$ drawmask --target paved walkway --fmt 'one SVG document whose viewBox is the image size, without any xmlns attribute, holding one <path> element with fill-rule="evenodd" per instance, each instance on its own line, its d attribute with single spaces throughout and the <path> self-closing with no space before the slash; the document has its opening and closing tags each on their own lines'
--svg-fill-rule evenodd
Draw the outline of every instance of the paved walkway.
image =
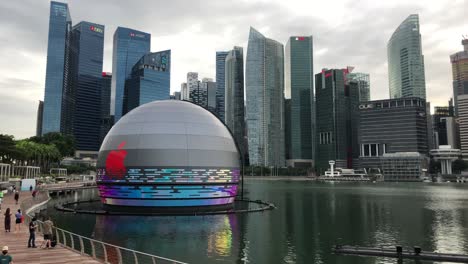
<svg viewBox="0 0 468 264">
<path fill-rule="evenodd" d="M 59 245 L 51 249 L 40 249 L 39 247 L 43 241 L 42 234 L 36 234 L 36 244 L 37 248 L 28 248 L 27 244 L 29 236 L 28 226 L 21 224 L 21 230 L 15 234 L 15 219 L 14 215 L 19 208 L 19 205 L 22 201 L 31 197 L 31 193 L 27 191 L 20 193 L 20 201 L 18 205 L 15 205 L 14 196 L 11 194 L 5 196 L 2 204 L 0 228 L 0 248 L 6 245 L 9 247 L 9 253 L 13 258 L 13 262 L 16 264 L 26 263 L 25 264 L 46 264 L 84 263 L 88 264 L 101 263 L 89 257 L 80 255 L 80 254 L 71 250 L 64 248 Z M 5 232 L 4 225 L 4 214 L 7 208 L 9 208 L 12 214 L 11 229 L 11 233 Z"/>
</svg>

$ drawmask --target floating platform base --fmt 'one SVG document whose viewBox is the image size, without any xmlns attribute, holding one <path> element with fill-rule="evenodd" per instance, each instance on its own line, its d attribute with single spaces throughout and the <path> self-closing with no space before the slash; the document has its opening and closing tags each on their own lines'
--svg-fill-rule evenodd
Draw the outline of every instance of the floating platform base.
<svg viewBox="0 0 468 264">
<path fill-rule="evenodd" d="M 421 251 L 419 247 L 415 247 L 414 251 L 404 250 L 400 247 L 396 247 L 395 249 L 389 249 L 368 247 L 348 246 L 344 246 L 338 245 L 333 248 L 333 252 L 337 254 L 353 255 L 370 256 L 376 256 L 398 258 L 405 259 L 403 258 L 423 260 L 438 261 L 444 261 L 462 263 L 468 263 L 468 255 L 458 254 L 442 253 Z"/>
<path fill-rule="evenodd" d="M 100 200 L 95 200 L 72 202 L 57 204 L 53 207 L 60 211 L 85 214 L 110 215 L 140 215 L 163 216 L 194 215 L 205 215 L 228 214 L 236 214 L 254 212 L 258 212 L 267 210 L 271 210 L 276 208 L 274 204 L 259 200 L 236 199 L 234 204 L 217 206 L 193 207 L 168 208 L 166 207 L 139 207 L 103 205 L 101 209 L 86 209 L 80 208 L 80 205 L 100 202 Z"/>
</svg>

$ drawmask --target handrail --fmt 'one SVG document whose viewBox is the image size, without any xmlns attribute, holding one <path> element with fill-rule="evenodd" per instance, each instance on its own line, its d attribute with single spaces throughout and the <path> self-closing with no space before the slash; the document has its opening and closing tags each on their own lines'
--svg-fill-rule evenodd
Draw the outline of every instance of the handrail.
<svg viewBox="0 0 468 264">
<path fill-rule="evenodd" d="M 71 232 L 57 227 L 53 227 L 52 232 L 55 237 L 57 243 L 67 248 L 80 254 L 89 256 L 96 260 L 100 261 L 107 264 L 122 264 L 133 263 L 137 264 L 144 263 L 157 263 L 186 264 L 186 263 L 154 255 L 131 249 L 126 248 L 100 241 Z M 39 192 L 35 198 L 29 198 L 23 201 L 20 205 L 20 207 L 25 214 L 25 223 L 28 224 L 32 219 L 31 213 L 45 207 L 50 198 L 47 191 L 45 192 Z M 42 233 L 44 229 L 44 222 L 37 220 L 38 226 L 38 231 Z"/>
</svg>

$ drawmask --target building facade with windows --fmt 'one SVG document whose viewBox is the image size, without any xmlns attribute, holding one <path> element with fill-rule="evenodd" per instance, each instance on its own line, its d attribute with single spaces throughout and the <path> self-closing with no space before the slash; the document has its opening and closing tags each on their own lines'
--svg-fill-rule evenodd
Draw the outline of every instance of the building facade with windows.
<svg viewBox="0 0 468 264">
<path fill-rule="evenodd" d="M 133 109 L 143 104 L 158 100 L 166 100 L 170 99 L 170 82 L 171 50 L 166 50 L 164 51 L 149 53 L 144 56 L 134 65 L 130 78 L 127 79 L 125 85 L 125 90 L 126 100 L 124 100 L 125 114 L 129 112 Z"/>
<path fill-rule="evenodd" d="M 284 134 L 285 130 L 284 111 L 284 50 L 282 44 L 274 40 L 267 38 L 251 26 L 248 42 L 245 77 L 246 83 L 246 96 L 247 100 L 246 111 L 246 115 L 248 134 L 248 147 L 250 164 L 254 165 L 276 167 L 281 167 L 285 166 L 285 138 Z"/>
<path fill-rule="evenodd" d="M 412 14 L 404 20 L 394 32 L 387 44 L 388 67 L 389 83 L 389 91 L 391 99 L 406 97 L 419 97 L 425 99 L 426 97 L 424 62 L 424 57 L 422 53 L 421 38 L 419 23 L 419 16 L 416 14 Z"/>
<path fill-rule="evenodd" d="M 247 153 L 245 131 L 245 120 L 244 97 L 244 78 L 243 47 L 234 47 L 234 49 L 230 51 L 226 58 L 225 73 L 225 112 L 224 110 L 225 118 L 225 123 L 230 130 L 238 146 L 244 161 L 244 164 L 248 164 L 246 159 Z"/>
<path fill-rule="evenodd" d="M 76 142 L 76 149 L 82 151 L 98 151 L 100 146 L 101 108 L 102 73 L 104 41 L 104 26 L 97 24 L 83 21 L 73 27 L 71 37 L 70 65 L 71 73 L 71 80 L 69 84 L 75 89 L 75 108 L 73 122 L 73 132 Z"/>
<path fill-rule="evenodd" d="M 348 82 L 352 83 L 356 83 L 354 84 L 358 86 L 359 91 L 359 95 L 360 101 L 370 101 L 370 75 L 366 73 L 352 72 L 347 75 Z"/>
<path fill-rule="evenodd" d="M 51 1 L 50 6 L 48 41 L 46 71 L 45 84 L 44 103 L 41 133 L 44 134 L 51 132 L 60 132 L 70 134 L 72 131 L 72 122 L 70 114 L 73 110 L 74 102 L 73 104 L 74 97 L 71 92 L 65 88 L 69 71 L 69 52 L 70 38 L 72 27 L 72 23 L 70 14 L 67 3 Z"/>
<path fill-rule="evenodd" d="M 359 116 L 358 117 L 359 91 L 358 86 L 347 82 L 346 76 L 351 69 L 347 68 L 345 69 L 323 69 L 321 73 L 315 75 L 316 119 L 316 155 L 315 163 L 316 169 L 320 172 L 325 171 L 329 166 L 329 161 L 334 160 L 337 168 L 353 168 L 353 159 L 357 158 L 359 154 L 359 149 L 357 141 L 357 127 Z"/>
<path fill-rule="evenodd" d="M 230 51 L 217 51 L 216 54 L 216 113 L 223 122 L 225 121 L 225 70 L 226 58 L 229 52 Z"/>
<path fill-rule="evenodd" d="M 102 82 L 100 99 L 101 101 L 101 110 L 100 131 L 100 135 L 99 144 L 101 145 L 105 137 L 113 124 L 113 116 L 110 115 L 111 93 L 112 74 L 108 72 L 102 72 L 102 75 L 101 84 Z"/>
<path fill-rule="evenodd" d="M 293 36 L 288 39 L 285 51 L 285 98 L 290 100 L 288 105 L 289 109 L 285 118 L 288 123 L 288 131 L 286 139 L 287 151 L 287 165 L 293 167 L 311 167 L 314 165 L 315 147 L 315 112 L 314 89 L 313 56 L 313 40 L 312 36 Z"/>
<path fill-rule="evenodd" d="M 458 114 L 459 130 L 460 136 L 460 143 L 462 155 L 462 158 L 466 161 L 468 161 L 468 94 L 462 94 L 464 95 L 459 95 L 457 98 Z"/>
<path fill-rule="evenodd" d="M 462 45 L 464 46 L 464 50 L 456 53 L 450 56 L 452 66 L 453 86 L 453 90 L 455 105 L 455 111 L 457 114 L 457 101 L 458 95 L 468 94 L 468 39 L 462 39 Z"/>
<path fill-rule="evenodd" d="M 131 76 L 133 66 L 146 54 L 150 52 L 151 42 L 151 34 L 128 28 L 122 27 L 118 27 L 114 33 L 113 38 L 112 74 L 113 72 L 111 95 L 111 113 L 114 117 L 116 122 L 120 119 L 123 114 L 123 104 L 125 92 L 125 80 Z"/>
<path fill-rule="evenodd" d="M 38 106 L 37 114 L 36 127 L 36 136 L 40 137 L 42 134 L 42 126 L 43 114 L 43 110 L 44 102 L 40 100 Z"/>
<path fill-rule="evenodd" d="M 364 168 L 379 168 L 381 157 L 387 153 L 414 152 L 428 155 L 427 123 L 426 106 L 424 98 L 412 97 L 411 98 L 389 99 L 364 102 L 360 103 L 358 108 L 359 116 L 358 136 L 359 150 L 359 163 L 357 167 Z"/>
</svg>

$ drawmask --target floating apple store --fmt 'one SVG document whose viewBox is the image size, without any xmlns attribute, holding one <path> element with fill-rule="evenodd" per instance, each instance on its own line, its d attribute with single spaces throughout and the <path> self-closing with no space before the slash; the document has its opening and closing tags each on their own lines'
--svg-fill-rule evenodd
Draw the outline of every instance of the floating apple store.
<svg viewBox="0 0 468 264">
<path fill-rule="evenodd" d="M 196 208 L 212 206 L 231 206 L 237 193 L 240 175 L 240 162 L 238 149 L 230 132 L 224 124 L 210 112 L 199 106 L 189 102 L 176 100 L 167 100 L 148 103 L 134 109 L 119 120 L 108 133 L 100 149 L 97 167 L 97 182 L 102 203 L 113 206 L 121 206 L 167 208 Z"/>
</svg>

